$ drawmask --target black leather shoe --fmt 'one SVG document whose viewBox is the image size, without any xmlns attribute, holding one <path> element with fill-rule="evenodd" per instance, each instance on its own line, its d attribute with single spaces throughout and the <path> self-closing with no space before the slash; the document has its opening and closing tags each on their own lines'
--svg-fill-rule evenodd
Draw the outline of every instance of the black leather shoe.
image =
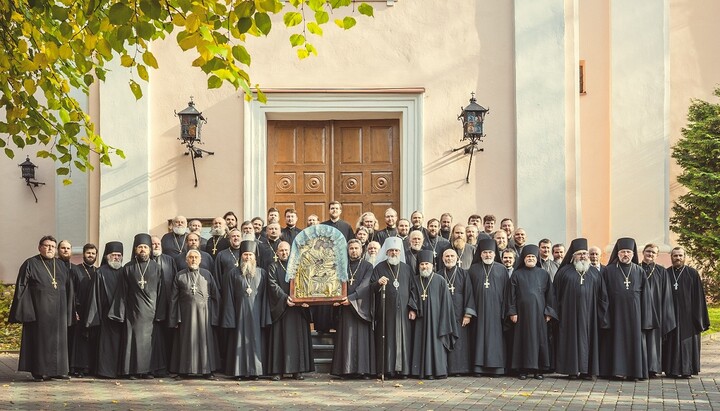
<svg viewBox="0 0 720 411">
<path fill-rule="evenodd" d="M 297 380 L 304 380 L 305 378 L 302 373 L 294 373 L 293 376 L 294 379 Z"/>
<path fill-rule="evenodd" d="M 544 376 L 541 374 L 535 374 L 534 377 L 534 379 L 539 380 L 544 380 Z"/>
<path fill-rule="evenodd" d="M 215 374 L 209 373 L 204 375 L 204 378 L 209 381 L 217 381 L 217 378 L 213 375 Z"/>
<path fill-rule="evenodd" d="M 274 375 L 270 378 L 271 380 L 272 381 L 280 381 L 280 376 L 278 375 Z"/>
<path fill-rule="evenodd" d="M 434 380 L 434 376 L 430 375 L 425 378 L 428 380 Z"/>
<path fill-rule="evenodd" d="M 525 374 L 520 374 L 518 377 L 519 380 L 527 380 L 527 375 Z"/>
<path fill-rule="evenodd" d="M 44 376 L 35 374 L 32 374 L 33 381 L 36 382 L 41 382 L 45 381 L 45 380 Z"/>
</svg>

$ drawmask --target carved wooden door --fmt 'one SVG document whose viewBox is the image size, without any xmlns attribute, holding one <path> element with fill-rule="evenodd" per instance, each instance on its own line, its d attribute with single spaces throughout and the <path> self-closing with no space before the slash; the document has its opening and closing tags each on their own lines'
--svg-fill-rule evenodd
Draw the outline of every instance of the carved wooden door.
<svg viewBox="0 0 720 411">
<path fill-rule="evenodd" d="M 267 180 L 268 206 L 274 206 L 280 210 L 282 226 L 284 222 L 283 216 L 285 208 L 295 208 L 298 212 L 298 227 L 305 227 L 306 216 L 316 214 L 322 222 L 328 218 L 327 205 L 332 200 L 340 201 L 343 205 L 342 218 L 354 226 L 363 211 L 373 211 L 382 224 L 385 209 L 389 207 L 400 209 L 399 187 L 400 145 L 398 120 L 356 120 L 351 121 L 268 121 Z"/>
</svg>

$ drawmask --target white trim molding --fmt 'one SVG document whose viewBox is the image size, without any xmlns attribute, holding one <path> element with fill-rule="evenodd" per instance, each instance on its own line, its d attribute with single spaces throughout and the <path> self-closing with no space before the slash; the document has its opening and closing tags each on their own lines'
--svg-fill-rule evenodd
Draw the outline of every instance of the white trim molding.
<svg viewBox="0 0 720 411">
<path fill-rule="evenodd" d="M 345 92 L 314 92 L 307 90 L 300 92 L 283 92 L 279 90 L 267 93 L 268 99 L 267 103 L 261 103 L 255 100 L 245 103 L 244 118 L 243 170 L 244 178 L 243 200 L 245 216 L 265 215 L 267 207 L 267 124 L 268 116 L 277 119 L 302 113 L 323 117 L 327 119 L 344 119 L 350 116 L 357 118 L 357 113 L 369 113 L 376 119 L 378 114 L 388 114 L 390 118 L 398 118 L 400 122 L 400 143 L 401 147 L 400 172 L 400 215 L 409 215 L 414 209 L 422 209 L 423 201 L 423 95 L 421 89 L 412 89 L 417 92 L 409 93 L 394 89 L 393 92 L 371 92 L 360 90 L 349 90 Z"/>
</svg>

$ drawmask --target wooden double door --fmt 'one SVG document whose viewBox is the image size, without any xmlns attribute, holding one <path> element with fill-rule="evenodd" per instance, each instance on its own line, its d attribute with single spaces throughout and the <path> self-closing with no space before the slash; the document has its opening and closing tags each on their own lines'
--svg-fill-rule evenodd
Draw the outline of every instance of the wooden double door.
<svg viewBox="0 0 720 411">
<path fill-rule="evenodd" d="M 280 223 L 284 226 L 284 209 L 295 208 L 298 212 L 298 227 L 305 228 L 307 215 L 316 214 L 322 222 L 328 219 L 328 202 L 336 200 L 343 204 L 342 218 L 353 226 L 364 211 L 374 212 L 382 227 L 385 208 L 392 207 L 399 211 L 400 203 L 400 154 L 399 121 L 395 120 L 376 120 L 328 121 L 268 121 L 267 179 L 268 207 L 275 206 L 280 212 Z"/>
</svg>

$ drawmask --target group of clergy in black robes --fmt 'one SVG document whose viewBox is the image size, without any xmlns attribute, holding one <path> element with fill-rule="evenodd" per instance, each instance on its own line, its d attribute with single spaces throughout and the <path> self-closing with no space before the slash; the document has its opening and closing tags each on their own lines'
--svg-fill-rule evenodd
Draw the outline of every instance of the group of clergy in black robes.
<svg viewBox="0 0 720 411">
<path fill-rule="evenodd" d="M 363 245 L 357 240 L 348 241 L 348 297 L 336 304 L 335 345 L 331 373 L 343 377 L 443 378 L 449 375 L 511 375 L 540 378 L 553 371 L 574 378 L 593 379 L 597 376 L 638 380 L 661 374 L 686 378 L 700 371 L 700 333 L 710 327 L 700 275 L 684 263 L 684 252 L 678 248 L 672 251 L 673 266 L 665 269 L 653 263 L 658 247 L 646 247 L 641 265 L 633 239 L 619 239 L 607 265 L 598 270 L 588 264 L 586 239 L 576 239 L 571 244 L 553 280 L 540 265 L 538 247 L 529 244 L 522 248 L 517 265 L 511 272 L 496 261 L 497 245 L 491 238 L 479 240 L 469 269 L 460 268 L 456 250 L 409 250 L 399 237 L 386 238 L 374 266 L 363 258 Z M 122 242 L 107 242 L 99 269 L 90 260 L 69 268 L 53 256 L 56 242 L 51 236 L 42 237 L 38 254 L 21 266 L 9 320 L 24 324 L 19 370 L 31 372 L 35 379 L 64 378 L 72 371 L 107 377 L 151 378 L 171 372 L 181 377 L 200 375 L 213 380 L 216 370 L 232 377 L 256 379 L 261 376 L 303 378 L 302 374 L 314 370 L 310 332 L 311 315 L 307 305 L 293 303 L 286 271 L 290 245 L 279 239 L 270 244 L 246 238 L 235 228 L 225 237 L 229 246 L 210 255 L 186 244 L 188 234 L 169 233 L 179 245 L 175 250 L 161 249 L 161 240 L 142 233 L 135 237 L 130 263 L 122 265 Z"/>
</svg>

